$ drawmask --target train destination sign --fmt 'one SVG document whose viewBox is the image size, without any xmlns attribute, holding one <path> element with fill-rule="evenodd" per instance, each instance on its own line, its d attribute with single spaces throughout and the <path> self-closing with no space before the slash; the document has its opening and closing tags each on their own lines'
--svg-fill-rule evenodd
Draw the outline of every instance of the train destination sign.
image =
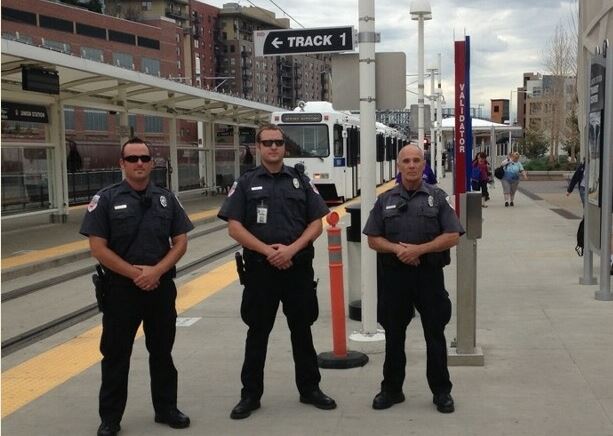
<svg viewBox="0 0 613 436">
<path fill-rule="evenodd" d="M 308 113 L 298 112 L 294 113 L 282 114 L 281 121 L 285 123 L 306 122 L 322 122 L 322 115 L 318 113 Z"/>
<path fill-rule="evenodd" d="M 336 53 L 350 51 L 354 50 L 354 30 L 353 26 L 346 26 L 342 27 L 319 28 L 255 31 L 254 34 L 255 56 L 273 56 L 291 54 L 328 53 Z"/>
</svg>

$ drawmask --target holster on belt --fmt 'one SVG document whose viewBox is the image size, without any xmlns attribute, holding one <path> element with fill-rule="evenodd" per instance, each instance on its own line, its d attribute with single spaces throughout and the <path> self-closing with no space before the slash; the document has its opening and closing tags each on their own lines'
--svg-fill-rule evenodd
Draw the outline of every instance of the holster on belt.
<svg viewBox="0 0 613 436">
<path fill-rule="evenodd" d="M 239 281 L 241 285 L 245 285 L 245 270 L 244 265 L 243 258 L 240 252 L 235 252 L 235 259 L 237 271 L 239 277 Z"/>
<path fill-rule="evenodd" d="M 105 298 L 107 279 L 106 274 L 100 264 L 96 264 L 96 270 L 97 272 L 92 275 L 92 281 L 94 285 L 95 289 L 95 297 L 97 302 L 98 308 L 100 312 L 104 312 L 104 296 Z"/>
</svg>

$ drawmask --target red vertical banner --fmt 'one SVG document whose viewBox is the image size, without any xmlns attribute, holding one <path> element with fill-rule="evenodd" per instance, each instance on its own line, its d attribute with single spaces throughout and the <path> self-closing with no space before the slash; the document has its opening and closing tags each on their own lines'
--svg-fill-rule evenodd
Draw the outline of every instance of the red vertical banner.
<svg viewBox="0 0 613 436">
<path fill-rule="evenodd" d="M 466 162 L 467 122 L 470 109 L 466 105 L 467 101 L 466 96 L 467 91 L 466 86 L 466 52 L 465 41 L 455 41 L 454 45 L 455 57 L 455 108 L 454 112 L 455 118 L 454 168 L 454 183 L 455 205 L 456 214 L 459 216 L 460 208 L 459 200 L 460 194 L 466 192 Z"/>
</svg>

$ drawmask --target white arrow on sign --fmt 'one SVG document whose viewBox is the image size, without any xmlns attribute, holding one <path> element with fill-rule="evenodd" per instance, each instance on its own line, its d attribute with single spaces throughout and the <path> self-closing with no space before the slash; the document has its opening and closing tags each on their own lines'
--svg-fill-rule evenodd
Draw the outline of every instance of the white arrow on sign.
<svg viewBox="0 0 613 436">
<path fill-rule="evenodd" d="M 275 38 L 271 43 L 274 47 L 278 49 L 279 47 L 279 46 L 283 45 L 283 41 L 280 41 L 278 37 L 275 37 Z"/>
</svg>

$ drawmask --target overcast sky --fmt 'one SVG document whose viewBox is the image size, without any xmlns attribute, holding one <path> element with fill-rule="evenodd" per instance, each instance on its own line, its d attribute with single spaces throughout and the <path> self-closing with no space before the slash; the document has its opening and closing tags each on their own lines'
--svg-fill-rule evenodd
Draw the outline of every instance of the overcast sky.
<svg viewBox="0 0 613 436">
<path fill-rule="evenodd" d="M 453 106 L 454 96 L 453 39 L 461 40 L 465 34 L 471 36 L 471 106 L 482 104 L 484 113 L 489 115 L 490 99 L 510 97 L 510 91 L 522 85 L 523 72 L 537 72 L 546 73 L 543 60 L 545 50 L 557 24 L 567 25 L 575 0 L 430 0 L 433 19 L 425 22 L 425 68 L 436 63 L 437 52 L 442 54 L 443 91 L 448 106 Z M 407 74 L 417 74 L 417 22 L 410 19 L 409 10 L 410 0 L 375 0 L 376 32 L 381 33 L 381 43 L 377 44 L 376 52 L 401 51 L 407 55 Z M 275 0 L 273 1 L 305 27 L 330 27 L 348 25 L 358 26 L 358 0 Z M 242 6 L 256 5 L 275 12 L 278 18 L 286 16 L 269 0 L 236 1 Z M 407 77 L 408 89 L 414 92 L 407 93 L 407 104 L 416 103 L 417 77 Z M 221 0 L 209 0 L 204 2 L 219 7 L 228 2 Z M 513 93 L 513 107 L 516 106 L 517 93 Z M 426 94 L 430 89 L 430 81 L 426 79 Z M 291 20 L 291 28 L 301 27 Z"/>
</svg>

